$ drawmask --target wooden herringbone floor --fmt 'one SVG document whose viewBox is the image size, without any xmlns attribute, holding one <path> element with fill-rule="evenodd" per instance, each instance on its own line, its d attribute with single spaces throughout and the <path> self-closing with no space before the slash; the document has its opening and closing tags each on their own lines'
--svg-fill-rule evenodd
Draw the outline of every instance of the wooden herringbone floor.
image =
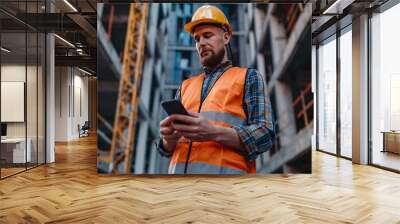
<svg viewBox="0 0 400 224">
<path fill-rule="evenodd" d="M 400 175 L 368 166 L 351 165 L 351 162 L 318 152 L 313 152 L 313 175 L 291 175 L 287 177 L 279 175 L 236 177 L 141 177 L 100 175 L 96 173 L 96 152 L 95 139 L 92 137 L 68 144 L 58 144 L 56 148 L 57 163 L 40 167 L 0 181 L 0 223 L 178 223 L 375 223 L 400 223 Z"/>
</svg>

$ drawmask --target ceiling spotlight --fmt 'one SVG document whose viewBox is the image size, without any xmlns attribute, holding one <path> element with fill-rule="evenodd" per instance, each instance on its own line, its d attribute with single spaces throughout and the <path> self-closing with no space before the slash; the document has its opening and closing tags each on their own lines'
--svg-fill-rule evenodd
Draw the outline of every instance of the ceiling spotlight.
<svg viewBox="0 0 400 224">
<path fill-rule="evenodd" d="M 83 55 L 83 49 L 79 48 L 77 48 L 76 51 L 78 54 L 79 55 Z"/>
</svg>

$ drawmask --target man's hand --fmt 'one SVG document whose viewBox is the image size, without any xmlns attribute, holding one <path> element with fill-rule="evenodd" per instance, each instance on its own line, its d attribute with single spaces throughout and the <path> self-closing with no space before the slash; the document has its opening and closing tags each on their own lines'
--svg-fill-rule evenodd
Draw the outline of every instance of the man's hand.
<svg viewBox="0 0 400 224">
<path fill-rule="evenodd" d="M 160 133 L 161 137 L 163 140 L 163 145 L 165 150 L 172 152 L 176 145 L 178 141 L 182 135 L 175 130 L 172 125 L 172 120 L 170 116 L 169 116 L 160 122 Z"/>
<path fill-rule="evenodd" d="M 217 129 L 217 126 L 212 125 L 207 119 L 203 117 L 198 113 L 188 112 L 191 116 L 181 115 L 176 114 L 168 117 L 172 120 L 172 126 L 174 130 L 178 131 L 179 134 L 192 141 L 215 141 Z M 177 121 L 180 122 L 182 123 L 177 123 Z"/>
<path fill-rule="evenodd" d="M 173 142 L 174 141 L 178 141 L 181 136 L 178 133 L 173 127 L 172 125 L 172 121 L 171 117 L 166 117 L 165 119 L 160 122 L 160 133 L 165 140 Z"/>
<path fill-rule="evenodd" d="M 165 133 L 163 142 L 164 146 L 167 150 L 172 151 L 175 147 L 180 137 L 182 136 L 189 140 L 194 141 L 214 141 L 219 143 L 227 147 L 243 152 L 245 151 L 245 146 L 241 141 L 238 135 L 234 129 L 229 127 L 224 127 L 211 124 L 207 119 L 203 117 L 198 113 L 188 112 L 191 116 L 183 115 L 172 115 L 163 120 L 160 124 L 161 128 L 161 134 Z M 175 123 L 177 122 L 181 122 L 183 124 Z M 177 140 L 172 144 L 171 144 L 174 140 Z M 167 140 L 164 139 L 171 139 Z"/>
</svg>

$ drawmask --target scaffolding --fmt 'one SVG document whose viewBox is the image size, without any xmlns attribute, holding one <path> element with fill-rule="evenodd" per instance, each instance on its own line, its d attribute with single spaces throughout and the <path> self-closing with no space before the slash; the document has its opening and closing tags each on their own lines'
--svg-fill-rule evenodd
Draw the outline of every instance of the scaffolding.
<svg viewBox="0 0 400 224">
<path fill-rule="evenodd" d="M 125 44 L 123 55 L 122 70 L 120 80 L 117 104 L 116 114 L 114 122 L 111 146 L 111 149 L 107 157 L 102 161 L 107 163 L 111 173 L 131 173 L 132 159 L 134 151 L 134 142 L 136 131 L 136 123 L 138 115 L 138 94 L 142 72 L 145 42 L 145 35 L 147 26 L 148 14 L 148 4 L 134 3 L 130 5 Z"/>
</svg>

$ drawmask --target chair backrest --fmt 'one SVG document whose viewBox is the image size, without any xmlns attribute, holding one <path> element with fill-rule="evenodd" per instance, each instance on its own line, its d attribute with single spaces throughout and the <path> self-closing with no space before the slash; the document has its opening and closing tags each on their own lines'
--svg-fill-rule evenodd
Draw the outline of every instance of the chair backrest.
<svg viewBox="0 0 400 224">
<path fill-rule="evenodd" d="M 83 124 L 82 128 L 89 128 L 90 126 L 90 125 L 89 121 L 85 121 L 84 126 Z"/>
</svg>

